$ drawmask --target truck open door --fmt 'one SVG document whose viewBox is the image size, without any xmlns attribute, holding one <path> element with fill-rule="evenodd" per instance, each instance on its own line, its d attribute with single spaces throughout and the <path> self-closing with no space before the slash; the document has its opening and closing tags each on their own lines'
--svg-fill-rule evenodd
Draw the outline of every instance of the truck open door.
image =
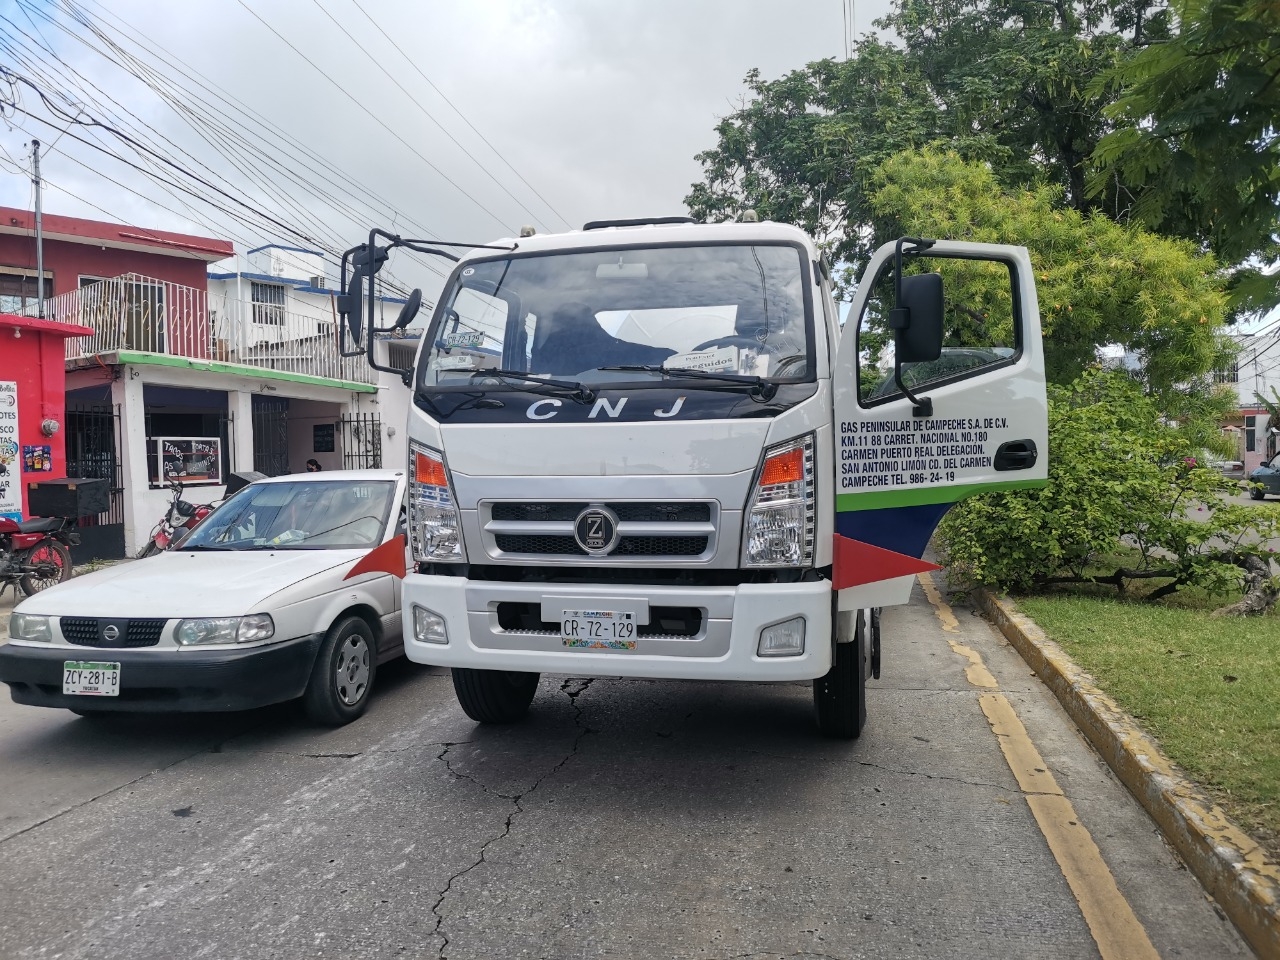
<svg viewBox="0 0 1280 960">
<path fill-rule="evenodd" d="M 950 506 L 969 495 L 1045 484 L 1047 477 L 1047 414 L 1043 349 L 1034 277 L 1028 251 L 1015 246 L 906 238 L 880 248 L 866 267 L 842 333 L 834 369 L 835 514 L 833 579 L 841 611 L 906 603 L 916 574 L 935 567 L 922 559 L 935 526 Z"/>
</svg>

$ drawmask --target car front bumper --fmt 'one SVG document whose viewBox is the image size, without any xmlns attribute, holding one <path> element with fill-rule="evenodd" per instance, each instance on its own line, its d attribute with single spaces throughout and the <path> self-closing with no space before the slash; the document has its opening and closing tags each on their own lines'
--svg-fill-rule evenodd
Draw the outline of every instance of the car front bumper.
<svg viewBox="0 0 1280 960">
<path fill-rule="evenodd" d="M 323 636 L 316 634 L 265 646 L 234 650 L 164 649 L 135 649 L 16 644 L 0 645 L 0 682 L 8 683 L 12 698 L 16 703 L 59 708 L 128 712 L 208 712 L 246 710 L 296 698 L 304 692 Z M 76 660 L 121 663 L 119 696 L 63 695 L 62 690 L 63 662 Z"/>
</svg>

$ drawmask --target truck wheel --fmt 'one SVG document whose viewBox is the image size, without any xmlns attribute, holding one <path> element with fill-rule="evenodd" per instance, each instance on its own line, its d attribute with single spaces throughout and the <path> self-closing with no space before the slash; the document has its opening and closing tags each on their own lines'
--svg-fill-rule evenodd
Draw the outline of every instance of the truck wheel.
<svg viewBox="0 0 1280 960">
<path fill-rule="evenodd" d="M 815 680 L 813 686 L 814 700 L 819 728 L 824 737 L 839 739 L 855 739 L 859 737 L 866 720 L 865 678 L 866 654 L 866 637 L 860 618 L 856 638 L 853 642 L 834 644 L 833 665 L 826 675 Z"/>
<path fill-rule="evenodd" d="M 536 692 L 540 675 L 536 673 L 460 668 L 451 670 L 456 697 L 469 718 L 481 723 L 505 724 L 514 722 L 524 717 Z"/>
<path fill-rule="evenodd" d="M 373 684 L 376 667 L 373 632 L 361 617 L 351 616 L 336 623 L 328 632 L 320 648 L 303 698 L 306 714 L 313 722 L 338 727 L 353 721 L 365 712 Z"/>
</svg>

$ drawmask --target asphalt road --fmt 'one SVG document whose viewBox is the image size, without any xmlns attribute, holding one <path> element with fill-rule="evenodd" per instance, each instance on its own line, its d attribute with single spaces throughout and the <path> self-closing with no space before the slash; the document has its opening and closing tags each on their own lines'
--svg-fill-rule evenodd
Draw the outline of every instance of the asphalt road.
<svg viewBox="0 0 1280 960">
<path fill-rule="evenodd" d="M 1100 956 L 1096 932 L 1126 922 L 1164 958 L 1244 957 L 1251 954 L 1021 660 L 989 626 L 961 606 L 938 609 L 917 589 L 911 606 L 885 611 L 884 676 L 871 684 L 869 728 L 855 744 L 824 741 L 814 735 L 809 686 L 545 679 L 526 724 L 480 729 L 458 710 L 446 672 L 400 663 L 381 673 L 379 695 L 366 718 L 340 731 L 311 728 L 289 706 L 229 716 L 95 720 L 8 703 L 0 707 L 0 956 L 28 958 L 558 958 L 1086 958 Z M 1061 785 L 1058 857 L 1075 863 L 1078 903 L 1037 817 L 1047 788 L 1019 789 L 1012 734 L 988 723 L 993 697 L 1012 706 L 1033 744 L 1030 777 Z M 1089 836 L 1102 858 L 1088 866 Z"/>
</svg>

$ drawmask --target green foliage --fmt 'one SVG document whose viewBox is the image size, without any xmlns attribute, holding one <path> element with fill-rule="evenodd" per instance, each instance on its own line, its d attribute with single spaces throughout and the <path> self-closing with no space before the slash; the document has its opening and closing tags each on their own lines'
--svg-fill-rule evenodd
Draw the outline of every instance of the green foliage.
<svg viewBox="0 0 1280 960">
<path fill-rule="evenodd" d="M 884 43 L 869 34 L 857 42 L 848 61 L 822 60 L 773 80 L 762 80 L 757 70 L 747 75 L 748 99 L 717 126 L 717 146 L 699 155 L 705 176 L 685 199 L 693 215 L 710 220 L 729 218 L 745 207 L 755 207 L 763 217 L 798 224 L 825 243 L 836 262 L 858 262 L 888 236 L 875 232 L 868 197 L 871 176 L 880 163 L 901 151 L 941 142 L 967 159 L 990 164 L 1000 184 L 1017 187 L 1044 181 L 1059 187 L 1058 196 L 1077 209 L 1119 211 L 1125 185 L 1113 178 L 1111 188 L 1091 197 L 1085 191 L 1086 162 L 1108 127 L 1101 111 L 1111 94 L 1106 84 L 1092 84 L 1138 44 L 1165 36 L 1163 4 L 1134 0 L 900 0 L 878 27 L 897 33 L 902 45 Z"/>
<path fill-rule="evenodd" d="M 968 499 L 950 510 L 938 528 L 946 561 L 963 580 L 1003 589 L 1026 590 L 1058 582 L 1104 582 L 1122 590 L 1135 580 L 1160 578 L 1172 581 L 1164 593 L 1188 584 L 1216 592 L 1241 586 L 1240 556 L 1266 554 L 1263 541 L 1280 534 L 1280 510 L 1225 503 L 1222 496 L 1235 486 L 1200 461 L 1197 439 L 1164 419 L 1159 405 L 1134 382 L 1121 374 L 1091 370 L 1070 386 L 1051 388 L 1049 484 L 1042 489 L 1001 492 Z M 1096 574 L 1100 561 L 1114 553 L 1122 543 L 1136 551 L 1137 562 L 1104 575 Z"/>
<path fill-rule="evenodd" d="M 1226 263 L 1241 263 L 1253 257 L 1273 259 L 1280 250 L 1276 237 L 1280 195 L 1280 82 L 1280 7 L 1271 0 L 1179 0 L 1174 5 L 1178 22 L 1177 34 L 1120 63 L 1092 85 L 1094 92 L 1106 99 L 1113 90 L 1120 96 L 1105 112 L 1118 127 L 1099 142 L 1094 156 L 1100 167 L 1089 186 L 1095 192 L 1105 191 L 1112 177 L 1128 183 L 1134 195 L 1133 214 L 1151 227 L 1204 242 Z M 1258 309 L 1280 302 L 1278 281 L 1250 268 L 1240 273 L 1232 293 L 1241 309 Z"/>
<path fill-rule="evenodd" d="M 1036 274 L 1049 380 L 1068 384 L 1095 361 L 1097 347 L 1114 343 L 1144 355 L 1143 377 L 1154 392 L 1170 396 L 1169 402 L 1186 403 L 1188 398 L 1172 399 L 1176 388 L 1198 390 L 1204 401 L 1214 394 L 1196 380 L 1223 362 L 1230 345 L 1222 335 L 1225 306 L 1221 277 L 1212 258 L 1198 253 L 1188 242 L 1159 237 L 1139 227 L 1119 224 L 1096 212 L 1086 214 L 1057 206 L 1058 189 L 1047 185 L 1019 191 L 1002 190 L 993 172 L 982 164 L 966 162 L 955 152 L 930 149 L 899 153 L 887 159 L 871 177 L 869 199 L 876 230 L 885 236 L 923 235 L 1027 246 Z M 969 285 L 947 290 L 947 299 L 981 305 L 1000 301 L 987 286 L 1008 281 L 974 265 Z M 997 315 L 988 321 L 996 328 L 1002 320 Z M 949 272 L 947 282 L 954 287 L 956 276 Z"/>
</svg>

